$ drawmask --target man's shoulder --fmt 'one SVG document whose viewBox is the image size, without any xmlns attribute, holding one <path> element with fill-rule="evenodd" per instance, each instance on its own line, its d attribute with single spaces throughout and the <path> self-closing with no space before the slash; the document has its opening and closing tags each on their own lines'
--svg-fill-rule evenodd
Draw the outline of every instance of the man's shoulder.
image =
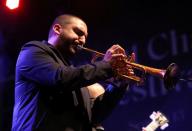
<svg viewBox="0 0 192 131">
<path fill-rule="evenodd" d="M 30 41 L 24 44 L 23 47 L 30 46 L 46 46 L 46 44 L 42 41 L 32 40 L 34 41 Z"/>
<path fill-rule="evenodd" d="M 30 41 L 26 43 L 22 46 L 22 49 L 27 48 L 31 48 L 35 47 L 36 49 L 36 47 L 44 49 L 49 49 L 47 43 L 46 45 L 46 41 L 42 41 L 32 40 L 34 41 Z"/>
</svg>

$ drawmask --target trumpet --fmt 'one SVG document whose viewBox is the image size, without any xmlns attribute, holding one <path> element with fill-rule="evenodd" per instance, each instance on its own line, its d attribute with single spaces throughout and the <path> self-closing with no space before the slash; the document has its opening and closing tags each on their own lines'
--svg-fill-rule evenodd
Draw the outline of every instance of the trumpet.
<svg viewBox="0 0 192 131">
<path fill-rule="evenodd" d="M 125 63 L 131 66 L 131 68 L 139 70 L 145 73 L 145 74 L 147 73 L 161 78 L 162 80 L 163 78 L 164 84 L 166 89 L 172 89 L 176 84 L 179 79 L 180 73 L 178 65 L 174 63 L 172 63 L 165 69 L 159 69 L 151 67 L 146 66 L 132 62 L 127 58 L 124 59 L 124 61 Z M 89 48 L 84 47 L 80 45 L 78 45 L 78 48 L 89 52 L 91 53 L 95 53 L 96 57 L 94 60 L 99 57 L 104 57 L 105 54 Z M 121 74 L 117 74 L 121 77 L 132 80 L 136 82 L 143 83 L 143 78 L 133 75 L 128 76 L 128 75 Z"/>
</svg>

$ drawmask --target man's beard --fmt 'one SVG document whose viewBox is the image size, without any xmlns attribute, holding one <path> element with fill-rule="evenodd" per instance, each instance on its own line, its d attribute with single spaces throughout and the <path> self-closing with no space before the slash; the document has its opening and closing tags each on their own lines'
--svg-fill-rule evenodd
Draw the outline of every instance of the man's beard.
<svg viewBox="0 0 192 131">
<path fill-rule="evenodd" d="M 69 45 L 69 50 L 71 54 L 71 55 L 75 55 L 77 53 L 78 49 L 76 44 L 73 43 Z"/>
<path fill-rule="evenodd" d="M 62 55 L 64 55 L 66 57 L 71 58 L 69 57 L 74 57 L 75 55 L 78 51 L 77 44 L 72 40 L 65 41 L 67 40 L 63 41 L 63 43 L 61 45 L 61 49 Z"/>
</svg>

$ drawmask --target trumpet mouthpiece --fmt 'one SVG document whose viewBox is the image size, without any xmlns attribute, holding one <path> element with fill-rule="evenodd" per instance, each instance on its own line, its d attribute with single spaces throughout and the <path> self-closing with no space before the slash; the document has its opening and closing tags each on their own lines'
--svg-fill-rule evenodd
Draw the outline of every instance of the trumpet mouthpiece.
<svg viewBox="0 0 192 131">
<path fill-rule="evenodd" d="M 83 45 L 77 45 L 77 49 L 80 50 L 84 49 L 83 48 Z"/>
</svg>

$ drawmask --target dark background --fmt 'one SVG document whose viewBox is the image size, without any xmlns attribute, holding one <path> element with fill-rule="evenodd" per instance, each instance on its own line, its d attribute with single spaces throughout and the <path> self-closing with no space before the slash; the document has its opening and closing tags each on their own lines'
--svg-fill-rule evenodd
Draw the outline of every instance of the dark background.
<svg viewBox="0 0 192 131">
<path fill-rule="evenodd" d="M 46 40 L 47 38 L 49 27 L 56 16 L 65 13 L 75 14 L 85 20 L 89 28 L 89 34 L 87 46 L 103 52 L 113 44 L 118 43 L 130 54 L 133 50 L 136 54 L 136 62 L 140 64 L 158 68 L 166 69 L 169 64 L 173 62 L 177 63 L 181 69 L 182 75 L 192 77 L 192 62 L 191 58 L 192 54 L 192 24 L 191 15 L 192 9 L 188 1 L 158 0 L 154 1 L 150 0 L 145 1 L 139 0 L 129 1 L 131 0 L 42 0 L 20 0 L 20 5 L 18 9 L 14 10 L 9 10 L 5 5 L 5 0 L 1 0 L 0 3 L 0 130 L 5 131 L 9 131 L 11 126 L 12 113 L 14 101 L 14 73 L 16 60 L 21 47 L 26 42 L 33 40 Z M 192 115 L 191 110 L 192 86 L 192 82 L 179 82 L 174 90 L 168 91 L 165 89 L 162 81 L 157 77 L 146 75 L 146 80 L 144 85 L 140 86 L 133 85 L 111 115 L 111 116 L 104 121 L 104 125 L 107 131 L 139 131 L 151 121 L 149 117 L 153 111 L 161 111 L 169 118 L 169 127 L 164 130 L 169 131 L 192 131 L 191 119 Z M 86 63 L 89 59 L 89 55 L 85 52 L 78 63 Z"/>
</svg>

